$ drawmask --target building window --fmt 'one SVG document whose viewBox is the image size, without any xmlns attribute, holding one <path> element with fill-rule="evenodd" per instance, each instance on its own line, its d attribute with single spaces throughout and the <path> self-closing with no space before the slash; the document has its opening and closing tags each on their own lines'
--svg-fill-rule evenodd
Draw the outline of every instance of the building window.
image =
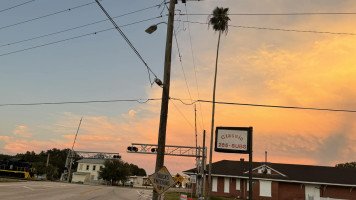
<svg viewBox="0 0 356 200">
<path fill-rule="evenodd" d="M 240 186 L 241 188 L 240 183 L 240 179 L 236 179 L 236 190 L 240 190 Z"/>
<path fill-rule="evenodd" d="M 261 180 L 259 181 L 260 185 L 260 196 L 263 197 L 272 197 L 271 192 L 272 188 L 271 190 L 271 181 L 265 181 Z"/>
<path fill-rule="evenodd" d="M 229 193 L 230 183 L 230 178 L 224 178 L 224 193 Z"/>
<path fill-rule="evenodd" d="M 96 169 L 96 165 L 93 165 L 93 171 L 97 170 Z"/>
<path fill-rule="evenodd" d="M 218 177 L 213 177 L 212 180 L 212 192 L 217 192 Z"/>
<path fill-rule="evenodd" d="M 82 170 L 83 166 L 83 164 L 79 164 L 79 170 Z"/>
<path fill-rule="evenodd" d="M 87 165 L 86 168 L 87 172 L 89 169 L 89 165 Z"/>
</svg>

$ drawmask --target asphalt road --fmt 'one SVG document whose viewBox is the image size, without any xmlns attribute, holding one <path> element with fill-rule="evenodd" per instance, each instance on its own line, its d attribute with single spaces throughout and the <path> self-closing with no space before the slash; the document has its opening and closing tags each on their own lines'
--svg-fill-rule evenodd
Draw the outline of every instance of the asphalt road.
<svg viewBox="0 0 356 200">
<path fill-rule="evenodd" d="M 133 188 L 127 188 L 107 186 L 97 185 L 99 186 L 85 185 L 64 183 L 50 182 L 33 182 L 0 182 L 0 199 L 3 200 L 139 200 L 152 199 L 152 190 L 148 190 Z"/>
</svg>

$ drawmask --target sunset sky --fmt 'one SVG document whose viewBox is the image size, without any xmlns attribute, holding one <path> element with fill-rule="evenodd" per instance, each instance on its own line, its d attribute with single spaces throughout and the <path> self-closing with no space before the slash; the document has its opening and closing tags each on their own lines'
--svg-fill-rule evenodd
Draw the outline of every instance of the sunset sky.
<svg viewBox="0 0 356 200">
<path fill-rule="evenodd" d="M 149 81 L 147 70 L 144 65 L 116 30 L 102 31 L 114 27 L 107 21 L 55 34 L 53 33 L 107 19 L 103 13 L 93 0 L 38 0 L 6 10 L 27 0 L 1 0 L 0 8 L 0 154 L 12 154 L 45 150 L 53 148 L 71 148 L 81 116 L 83 120 L 74 150 L 120 153 L 124 161 L 143 167 L 150 175 L 154 170 L 156 156 L 126 153 L 126 148 L 132 143 L 157 144 L 160 110 L 160 100 L 144 103 L 130 102 L 19 106 L 5 104 L 25 104 L 29 103 L 110 100 L 160 99 L 162 94 L 162 89 Z M 352 0 L 248 0 L 207 0 L 203 1 L 188 1 L 186 5 L 179 2 L 176 7 L 175 28 L 179 51 L 175 39 L 173 44 L 171 84 L 170 97 L 180 99 L 187 104 L 198 99 L 211 101 L 218 34 L 207 26 L 208 16 L 215 7 L 228 7 L 231 19 L 228 33 L 221 38 L 217 80 L 216 100 L 222 102 L 356 110 L 356 30 L 355 26 L 356 14 L 340 15 L 232 15 L 239 14 L 324 13 L 356 13 L 356 3 Z M 253 141 L 254 161 L 264 161 L 264 151 L 268 152 L 268 162 L 333 166 L 338 163 L 356 161 L 356 113 L 270 108 L 216 104 L 215 126 L 253 127 Z M 163 81 L 163 67 L 167 26 L 163 23 L 159 25 L 157 31 L 150 35 L 143 31 L 150 25 L 167 21 L 167 9 L 157 6 L 164 0 L 102 0 L 102 4 L 112 17 L 128 14 L 114 19 L 119 26 L 125 25 L 122 30 L 156 75 Z M 195 146 L 194 105 L 187 105 L 172 99 L 169 103 L 167 134 L 167 145 Z M 206 143 L 210 142 L 211 117 L 212 105 L 208 103 L 197 103 L 197 113 L 198 146 L 202 146 L 203 129 L 207 131 Z M 195 160 L 191 158 L 165 156 L 165 164 L 171 173 L 180 172 L 194 167 Z M 213 152 L 213 162 L 225 159 L 237 160 L 246 155 Z M 60 11 L 64 12 L 37 19 L 33 19 Z M 87 34 L 91 35 L 66 40 Z M 200 15 L 178 15 L 187 13 Z M 181 21 L 200 22 L 189 23 Z"/>
</svg>

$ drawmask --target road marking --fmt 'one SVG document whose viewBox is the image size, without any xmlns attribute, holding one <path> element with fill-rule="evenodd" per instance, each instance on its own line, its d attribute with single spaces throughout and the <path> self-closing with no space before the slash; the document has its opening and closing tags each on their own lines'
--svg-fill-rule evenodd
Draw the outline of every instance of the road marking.
<svg viewBox="0 0 356 200">
<path fill-rule="evenodd" d="M 82 193 L 82 195 L 87 193 L 99 190 L 104 189 L 102 187 L 100 188 L 96 188 L 91 190 L 80 192 L 81 195 Z"/>
<path fill-rule="evenodd" d="M 22 186 L 27 189 L 34 190 L 34 189 L 26 186 Z"/>
</svg>

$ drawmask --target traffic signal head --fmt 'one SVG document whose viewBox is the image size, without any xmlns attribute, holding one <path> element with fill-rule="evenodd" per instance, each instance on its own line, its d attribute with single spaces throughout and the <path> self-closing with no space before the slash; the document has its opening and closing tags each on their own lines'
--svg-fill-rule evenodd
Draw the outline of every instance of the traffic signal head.
<svg viewBox="0 0 356 200">
<path fill-rule="evenodd" d="M 138 151 L 138 148 L 136 147 L 130 146 L 126 149 L 131 152 L 133 151 L 136 152 Z"/>
</svg>

